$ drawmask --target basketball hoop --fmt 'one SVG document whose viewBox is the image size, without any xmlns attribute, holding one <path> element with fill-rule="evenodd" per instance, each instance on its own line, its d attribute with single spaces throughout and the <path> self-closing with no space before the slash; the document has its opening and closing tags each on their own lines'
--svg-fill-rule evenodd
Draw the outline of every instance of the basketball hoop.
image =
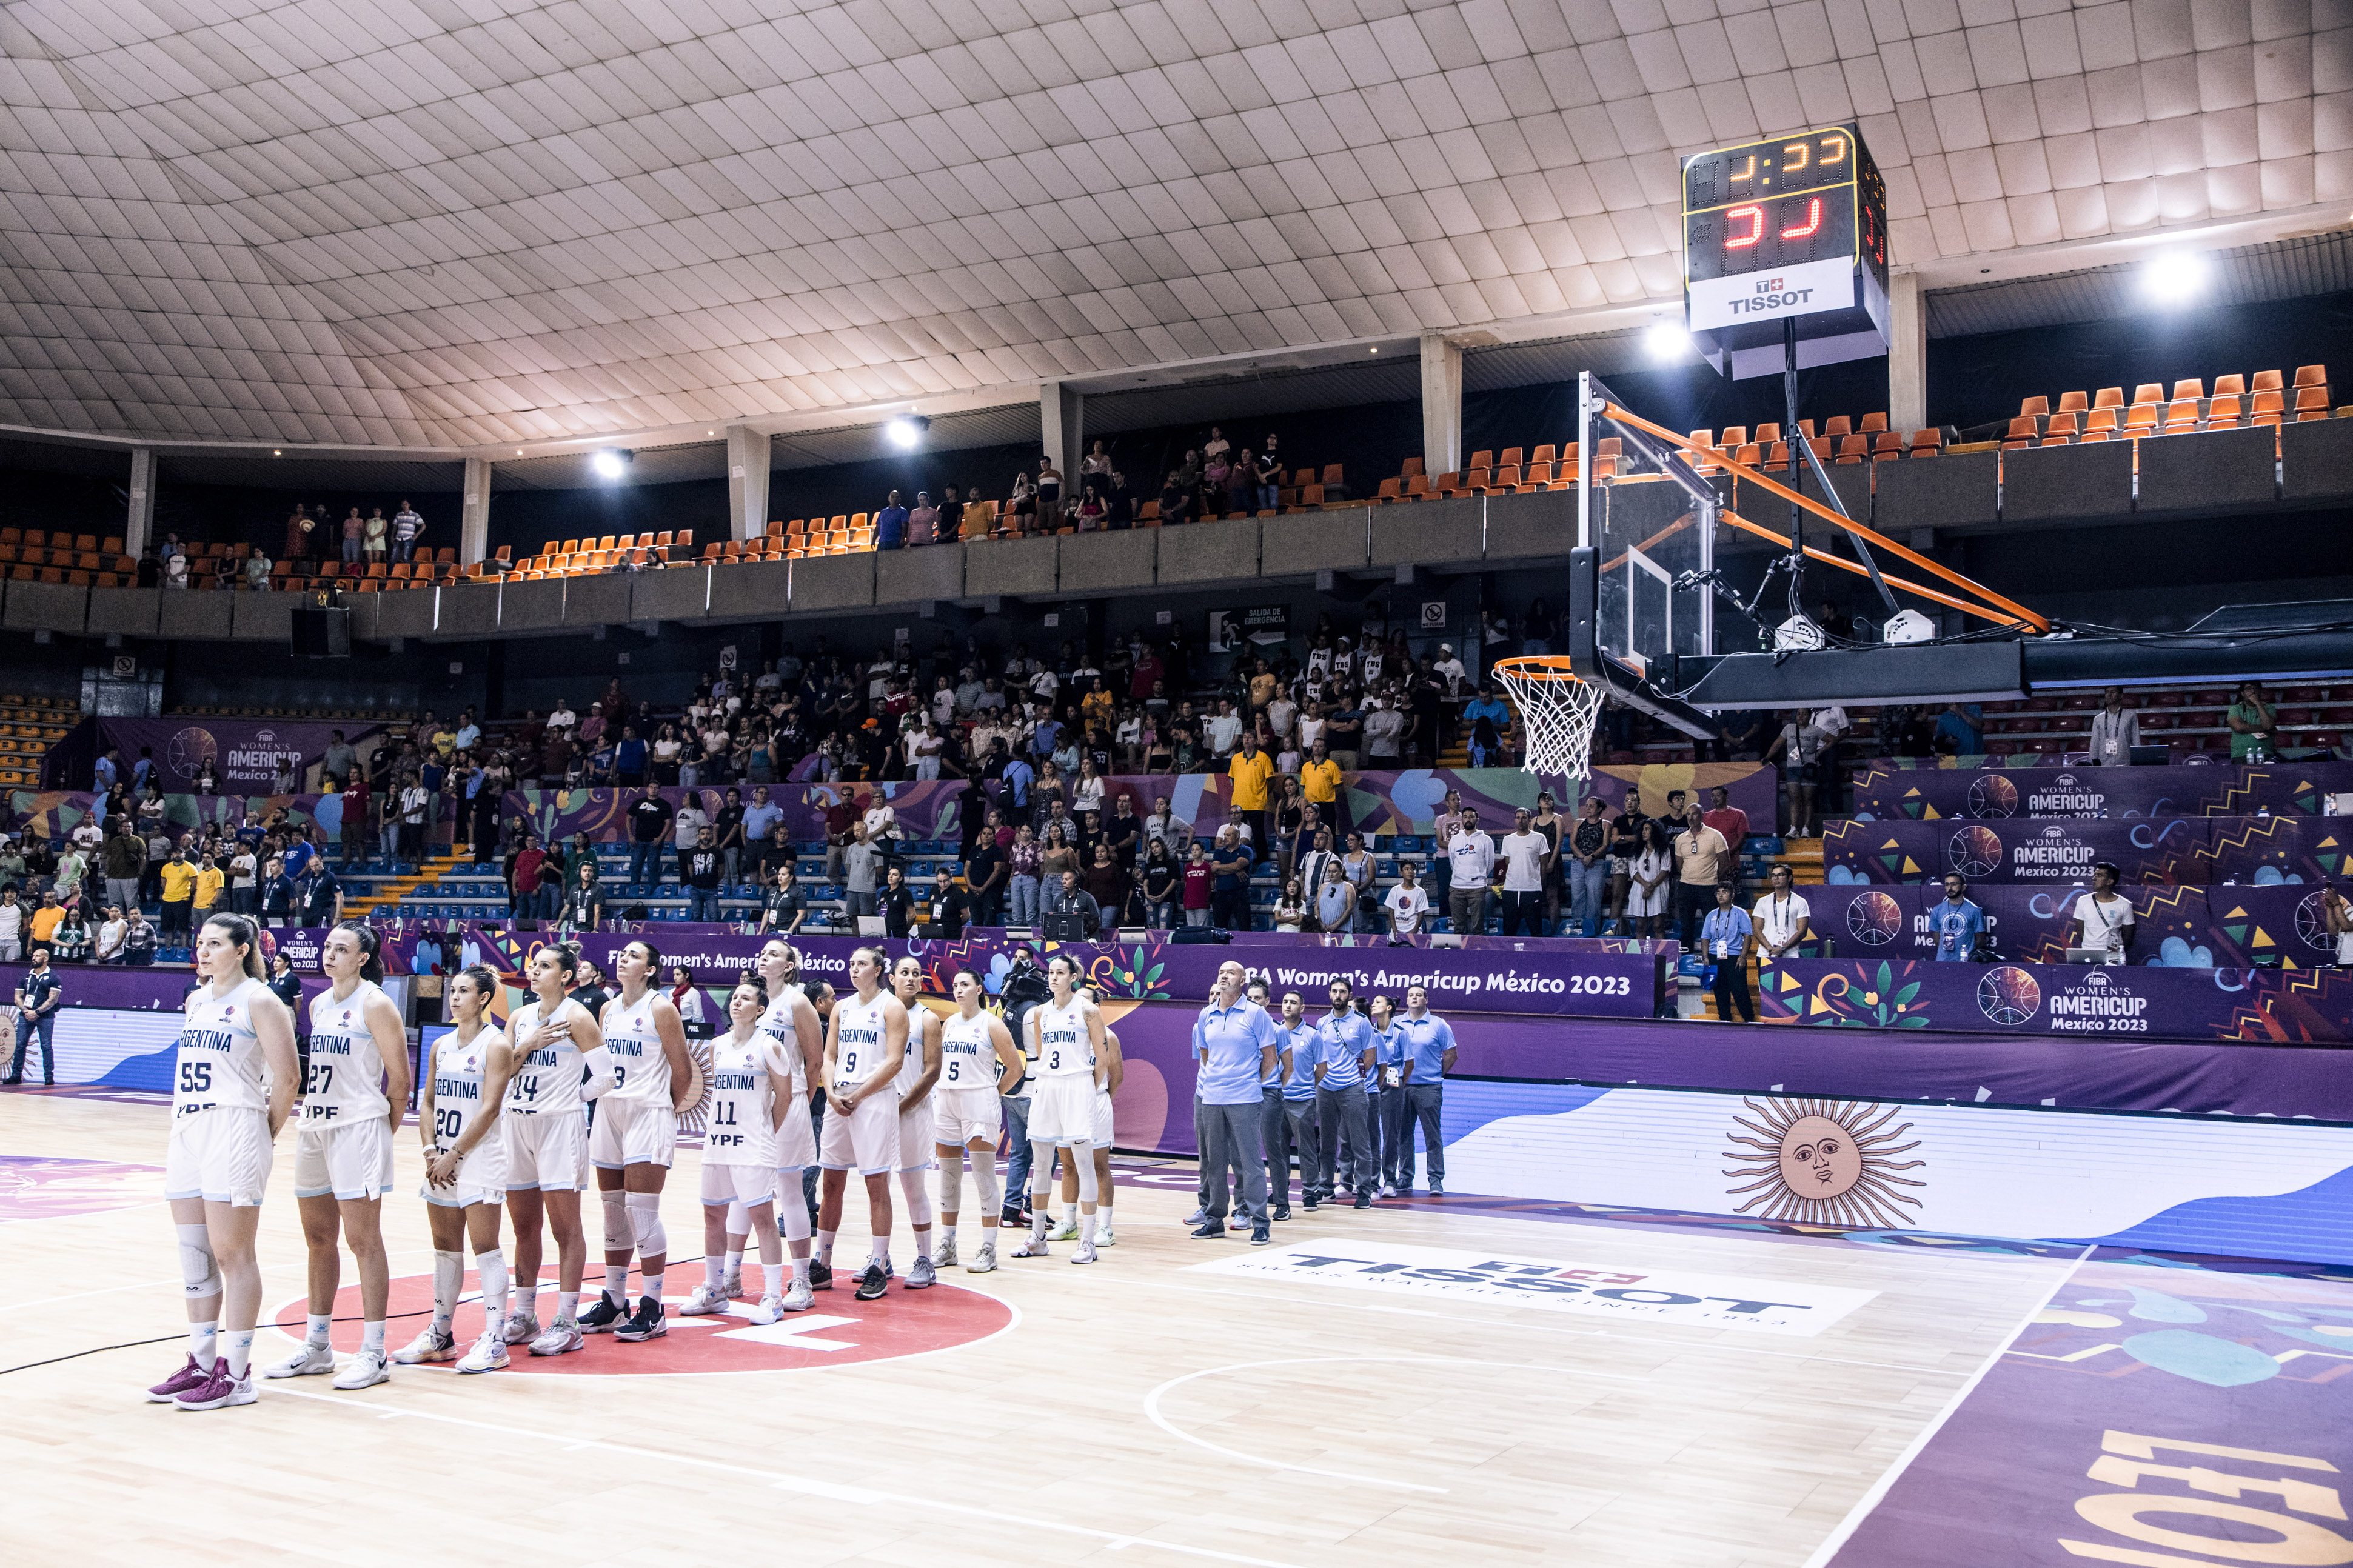
<svg viewBox="0 0 2353 1568">
<path fill-rule="evenodd" d="M 1525 768 L 1537 773 L 1562 773 L 1582 780 L 1588 779 L 1595 722 L 1603 704 L 1603 692 L 1574 673 L 1567 655 L 1521 656 L 1495 661 L 1492 674 L 1502 683 L 1521 713 L 1525 732 Z"/>
</svg>

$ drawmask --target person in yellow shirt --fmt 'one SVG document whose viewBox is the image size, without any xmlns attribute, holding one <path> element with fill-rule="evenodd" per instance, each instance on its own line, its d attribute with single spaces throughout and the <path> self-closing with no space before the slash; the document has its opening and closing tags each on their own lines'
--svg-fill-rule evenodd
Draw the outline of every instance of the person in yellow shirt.
<svg viewBox="0 0 2353 1568">
<path fill-rule="evenodd" d="M 41 906 L 32 913 L 29 923 L 32 946 L 46 947 L 51 943 L 57 928 L 63 922 L 67 911 L 58 900 L 55 892 L 43 892 Z"/>
<path fill-rule="evenodd" d="M 1310 761 L 1302 767 L 1301 776 L 1306 801 L 1317 805 L 1327 805 L 1335 802 L 1343 773 L 1338 764 L 1328 757 L 1325 742 L 1319 740 L 1313 745 Z"/>
<path fill-rule="evenodd" d="M 1275 772 L 1273 759 L 1259 749 L 1254 733 L 1244 731 L 1239 751 L 1229 759 L 1230 810 L 1245 818 L 1251 829 L 1251 847 L 1254 855 L 1271 855 L 1267 818 L 1270 781 Z"/>
<path fill-rule="evenodd" d="M 175 945 L 170 940 L 174 936 L 186 939 L 194 930 L 190 918 L 191 901 L 199 868 L 187 860 L 185 847 L 174 847 L 170 858 L 158 868 L 164 889 L 162 933 L 167 945 Z"/>
<path fill-rule="evenodd" d="M 215 856 L 208 853 L 203 856 L 193 884 L 192 912 L 195 922 L 199 923 L 215 907 L 226 886 L 226 876 L 216 864 Z"/>
</svg>

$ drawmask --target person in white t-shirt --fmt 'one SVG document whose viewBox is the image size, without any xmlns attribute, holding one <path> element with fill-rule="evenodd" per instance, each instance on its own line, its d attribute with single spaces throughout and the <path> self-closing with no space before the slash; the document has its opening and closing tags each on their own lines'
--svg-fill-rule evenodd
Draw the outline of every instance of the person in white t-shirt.
<svg viewBox="0 0 2353 1568">
<path fill-rule="evenodd" d="M 1419 884 L 1419 866 L 1415 861 L 1400 861 L 1400 880 L 1389 889 L 1382 902 L 1391 918 L 1391 945 L 1408 945 L 1414 935 L 1418 934 L 1430 907 L 1428 894 Z"/>
<path fill-rule="evenodd" d="M 1475 809 L 1465 805 L 1456 829 L 1445 845 L 1450 874 L 1450 914 L 1454 931 L 1460 935 L 1484 931 L 1484 902 L 1496 861 L 1493 837 L 1479 826 Z"/>
<path fill-rule="evenodd" d="M 1467 677 L 1467 671 L 1451 644 L 1440 644 L 1440 657 L 1433 667 L 1434 672 L 1445 681 L 1450 698 L 1459 696 Z"/>
<path fill-rule="evenodd" d="M 1809 935 L 1810 910 L 1806 899 L 1792 890 L 1793 875 L 1786 865 L 1775 865 L 1770 874 L 1771 890 L 1757 901 L 1752 911 L 1753 928 L 1758 942 L 1760 962 L 1769 962 L 1785 954 Z"/>
<path fill-rule="evenodd" d="M 1500 858 L 1504 871 L 1501 934 L 1507 936 L 1517 934 L 1542 935 L 1542 904 L 1545 869 L 1552 850 L 1552 841 L 1531 828 L 1531 812 L 1525 807 L 1514 809 L 1515 829 L 1501 838 Z"/>
<path fill-rule="evenodd" d="M 2135 937 L 2136 914 L 2130 899 L 2116 891 L 2121 875 L 2116 866 L 2102 860 L 2094 866 L 2093 892 L 2079 896 L 2072 911 L 2068 947 L 2103 949 L 2110 954 L 2108 963 L 2124 963 Z"/>
</svg>

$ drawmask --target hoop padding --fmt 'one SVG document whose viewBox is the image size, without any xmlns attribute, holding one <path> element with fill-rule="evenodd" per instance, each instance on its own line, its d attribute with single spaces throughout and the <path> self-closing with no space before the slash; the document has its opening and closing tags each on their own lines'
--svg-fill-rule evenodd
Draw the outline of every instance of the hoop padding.
<svg viewBox="0 0 2353 1568">
<path fill-rule="evenodd" d="M 1594 727 L 1604 701 L 1601 690 L 1571 672 L 1566 656 L 1525 656 L 1496 661 L 1492 669 L 1520 711 L 1525 734 L 1524 767 L 1533 773 L 1567 774 L 1584 781 L 1589 777 Z"/>
</svg>

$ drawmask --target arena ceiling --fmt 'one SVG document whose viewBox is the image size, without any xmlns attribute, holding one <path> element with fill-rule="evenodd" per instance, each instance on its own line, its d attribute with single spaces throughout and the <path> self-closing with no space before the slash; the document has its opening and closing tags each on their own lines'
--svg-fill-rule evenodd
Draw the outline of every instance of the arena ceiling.
<svg viewBox="0 0 2353 1568">
<path fill-rule="evenodd" d="M 0 27 L 0 425 L 177 441 L 536 452 L 587 438 L 687 438 L 744 418 L 777 429 L 839 426 L 913 401 L 943 413 L 1007 403 L 1050 378 L 1108 387 L 1140 373 L 1324 361 L 1442 330 L 1488 342 L 1550 340 L 1633 326 L 1678 297 L 1677 154 L 1746 137 L 1857 117 L 1888 182 L 1894 258 L 1938 287 L 2115 265 L 2153 242 L 2237 246 L 2343 225 L 2353 193 L 2353 10 L 2335 0 L 4 0 Z"/>
</svg>

